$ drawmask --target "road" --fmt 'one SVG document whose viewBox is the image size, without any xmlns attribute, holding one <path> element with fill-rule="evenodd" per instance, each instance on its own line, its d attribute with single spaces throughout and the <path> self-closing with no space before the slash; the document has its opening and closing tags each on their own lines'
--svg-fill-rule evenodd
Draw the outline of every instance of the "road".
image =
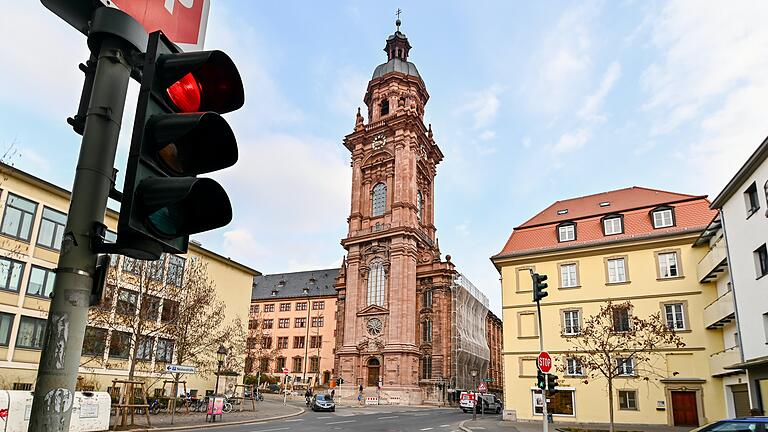
<svg viewBox="0 0 768 432">
<path fill-rule="evenodd" d="M 471 418 L 471 414 L 465 414 L 454 408 L 420 408 L 393 406 L 379 406 L 377 407 L 340 407 L 334 413 L 308 411 L 301 415 L 291 418 L 263 423 L 216 428 L 215 431 L 238 432 L 267 432 L 300 431 L 314 432 L 327 431 L 401 432 L 454 432 L 459 431 L 458 424 L 465 419 Z"/>
</svg>

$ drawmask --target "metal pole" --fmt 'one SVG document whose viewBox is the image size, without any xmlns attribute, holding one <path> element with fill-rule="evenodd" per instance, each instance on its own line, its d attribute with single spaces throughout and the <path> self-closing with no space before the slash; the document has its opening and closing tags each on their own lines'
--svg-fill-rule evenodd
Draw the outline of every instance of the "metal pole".
<svg viewBox="0 0 768 432">
<path fill-rule="evenodd" d="M 476 422 L 477 404 L 477 400 L 478 398 L 476 388 L 476 379 L 474 375 L 473 376 L 473 390 L 472 390 L 474 394 L 473 402 L 474 400 L 473 407 L 473 416 L 472 420 Z"/>
<path fill-rule="evenodd" d="M 548 423 L 547 400 L 547 389 L 545 384 L 545 389 L 542 389 L 542 404 L 543 424 L 542 428 L 543 432 L 548 432 Z M 540 348 L 540 352 L 544 352 L 544 347 L 542 325 L 541 309 L 540 305 L 540 301 L 537 300 L 538 330 L 539 334 Z M 546 378 L 544 382 L 547 382 Z"/>
<path fill-rule="evenodd" d="M 109 191 L 113 183 L 113 168 L 131 68 L 126 61 L 121 38 L 107 34 L 100 47 L 90 102 L 72 191 L 69 211 L 56 273 L 53 295 L 47 321 L 47 329 L 36 381 L 29 430 L 33 432 L 69 431 L 75 388 L 86 325 L 97 254 L 91 249 L 91 232 L 95 223 L 103 223 Z"/>
<path fill-rule="evenodd" d="M 216 385 L 214 395 L 214 397 L 218 395 L 218 391 L 220 374 L 223 361 L 219 361 L 218 364 L 217 374 Z"/>
</svg>

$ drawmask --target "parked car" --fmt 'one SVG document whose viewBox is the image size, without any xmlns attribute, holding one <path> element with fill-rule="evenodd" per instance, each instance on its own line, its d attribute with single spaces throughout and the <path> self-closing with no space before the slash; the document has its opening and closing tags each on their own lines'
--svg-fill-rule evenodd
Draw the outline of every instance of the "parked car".
<svg viewBox="0 0 768 432">
<path fill-rule="evenodd" d="M 768 431 L 768 417 L 744 417 L 742 418 L 729 419 L 721 420 L 695 429 L 691 432 L 715 432 L 719 431 L 728 432 L 764 432 Z"/>
<path fill-rule="evenodd" d="M 335 412 L 335 404 L 330 395 L 322 394 L 318 394 L 313 396 L 310 404 L 311 411 L 326 411 Z"/>
<path fill-rule="evenodd" d="M 501 413 L 503 406 L 502 401 L 493 394 L 486 394 L 474 393 L 474 395 L 477 399 L 476 408 L 477 412 L 494 413 Z M 473 404 L 472 395 L 473 393 L 467 392 L 462 392 L 460 395 L 460 400 L 459 405 L 463 412 L 471 412 Z"/>
</svg>

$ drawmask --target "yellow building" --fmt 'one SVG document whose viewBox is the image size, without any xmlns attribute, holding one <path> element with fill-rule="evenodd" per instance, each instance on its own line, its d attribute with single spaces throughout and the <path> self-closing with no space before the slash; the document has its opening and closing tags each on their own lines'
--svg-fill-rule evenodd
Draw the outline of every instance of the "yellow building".
<svg viewBox="0 0 768 432">
<path fill-rule="evenodd" d="M 0 165 L 2 175 L 0 206 L 0 388 L 30 390 L 34 387 L 55 273 L 70 195 L 68 191 L 34 176 L 6 165 Z M 128 374 L 128 359 L 132 357 L 142 364 L 137 369 L 136 378 L 145 378 L 157 388 L 163 388 L 163 379 L 171 377 L 164 373 L 165 365 L 175 363 L 174 340 L 166 337 L 160 332 L 140 342 L 126 331 L 88 326 L 78 382 L 81 389 L 108 390 L 114 378 L 125 379 Z M 216 285 L 218 298 L 225 303 L 227 321 L 239 316 L 246 333 L 252 281 L 259 272 L 219 255 L 192 241 L 187 256 L 168 255 L 151 264 L 157 284 L 182 286 L 190 260 L 198 259 L 207 265 L 207 275 Z M 135 313 L 152 307 L 155 326 L 170 321 L 179 303 L 179 298 L 171 298 L 158 290 L 155 296 L 140 295 L 135 279 L 137 261 L 128 258 L 113 256 L 114 277 L 107 281 L 112 294 L 104 306 L 112 313 Z M 188 390 L 196 390 L 200 393 L 214 389 L 215 375 L 186 375 Z M 118 213 L 108 209 L 105 220 L 108 230 L 107 240 L 115 240 Z M 229 364 L 243 364 L 243 359 L 230 358 Z M 211 347 L 212 358 L 218 346 Z M 219 388 L 232 383 L 232 377 Z"/>
<path fill-rule="evenodd" d="M 505 406 L 508 416 L 524 419 L 541 419 L 540 393 L 536 388 L 536 359 L 539 349 L 536 305 L 533 301 L 531 271 L 548 275 L 548 296 L 540 302 L 545 348 L 553 358 L 559 379 L 559 391 L 549 398 L 549 412 L 554 414 L 554 421 L 607 423 L 609 418 L 606 379 L 588 378 L 583 368 L 569 353 L 573 353 L 572 337 L 580 334 L 585 318 L 596 315 L 608 300 L 619 302 L 631 301 L 632 307 L 625 315 L 613 315 L 613 327 L 618 331 L 629 324 L 631 315 L 643 319 L 657 313 L 684 341 L 685 347 L 659 349 L 652 371 L 638 370 L 631 361 L 623 361 L 620 353 L 615 354 L 617 369 L 622 375 L 615 380 L 613 395 L 616 423 L 650 424 L 692 426 L 725 417 L 723 386 L 720 377 L 710 370 L 710 355 L 724 350 L 721 330 L 707 330 L 703 317 L 704 308 L 718 298 L 715 284 L 701 283 L 697 275 L 697 266 L 708 250 L 693 245 L 715 215 L 705 198 L 636 187 L 624 189 L 556 202 L 514 230 L 503 250 L 491 259 L 501 275 L 503 295 Z"/>
</svg>

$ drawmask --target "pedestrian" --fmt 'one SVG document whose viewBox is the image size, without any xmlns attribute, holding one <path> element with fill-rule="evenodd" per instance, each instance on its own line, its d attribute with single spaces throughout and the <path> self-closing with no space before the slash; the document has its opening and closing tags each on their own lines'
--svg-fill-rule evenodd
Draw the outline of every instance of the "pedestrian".
<svg viewBox="0 0 768 432">
<path fill-rule="evenodd" d="M 312 394 L 311 390 L 312 389 L 308 388 L 305 393 L 305 395 L 306 405 L 309 406 Z"/>
<path fill-rule="evenodd" d="M 333 400 L 335 395 L 335 388 L 331 390 L 331 399 Z"/>
</svg>

